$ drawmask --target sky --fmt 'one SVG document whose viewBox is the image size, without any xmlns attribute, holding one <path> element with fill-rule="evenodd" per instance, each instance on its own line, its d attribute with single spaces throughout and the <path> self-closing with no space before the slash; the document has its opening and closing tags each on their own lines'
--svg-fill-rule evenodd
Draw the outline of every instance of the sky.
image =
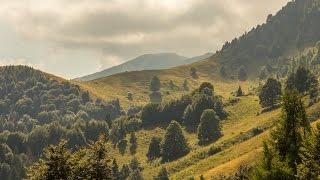
<svg viewBox="0 0 320 180">
<path fill-rule="evenodd" d="M 78 77 L 99 71 L 112 66 L 117 65 L 140 55 L 151 53 L 174 52 L 187 57 L 191 57 L 218 50 L 227 41 L 239 36 L 258 24 L 264 23 L 268 14 L 274 14 L 290 0 L 0 0 L 0 66 L 23 64 L 69 79 Z"/>
</svg>

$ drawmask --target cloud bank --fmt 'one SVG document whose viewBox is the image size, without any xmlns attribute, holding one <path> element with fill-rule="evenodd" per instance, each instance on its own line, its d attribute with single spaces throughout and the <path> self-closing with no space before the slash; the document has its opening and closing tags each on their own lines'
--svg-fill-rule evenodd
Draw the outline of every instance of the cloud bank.
<svg viewBox="0 0 320 180">
<path fill-rule="evenodd" d="M 176 52 L 182 55 L 191 56 L 207 52 L 213 52 L 222 46 L 224 42 L 240 35 L 254 26 L 265 21 L 268 14 L 274 13 L 290 0 L 172 0 L 55 0 L 2 0 L 0 7 L 0 19 L 10 25 L 23 41 L 33 41 L 42 42 L 53 48 L 71 51 L 89 52 L 93 54 L 92 59 L 87 60 L 96 64 L 97 68 L 104 68 L 145 53 L 170 52 Z M 64 61 L 69 58 L 65 56 Z M 68 61 L 75 61 L 73 58 Z"/>
</svg>

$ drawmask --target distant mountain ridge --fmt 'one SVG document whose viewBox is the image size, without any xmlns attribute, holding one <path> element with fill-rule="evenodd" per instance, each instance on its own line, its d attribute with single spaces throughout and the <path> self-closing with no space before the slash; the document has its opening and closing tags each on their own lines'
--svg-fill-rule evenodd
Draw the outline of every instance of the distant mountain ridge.
<svg viewBox="0 0 320 180">
<path fill-rule="evenodd" d="M 138 57 L 128 61 L 122 64 L 109 68 L 102 71 L 78 78 L 76 80 L 84 81 L 88 81 L 120 73 L 130 71 L 153 70 L 157 70 L 171 68 L 177 66 L 189 64 L 196 62 L 200 60 L 206 59 L 213 55 L 212 53 L 207 53 L 203 55 L 190 58 L 185 57 L 179 55 L 175 53 L 161 53 L 157 54 L 148 54 L 142 55 Z"/>
</svg>

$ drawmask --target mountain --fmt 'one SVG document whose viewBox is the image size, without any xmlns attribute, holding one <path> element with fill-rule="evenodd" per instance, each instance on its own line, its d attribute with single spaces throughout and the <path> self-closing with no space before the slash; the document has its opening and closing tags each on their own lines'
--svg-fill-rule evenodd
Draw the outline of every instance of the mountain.
<svg viewBox="0 0 320 180">
<path fill-rule="evenodd" d="M 286 64 L 287 57 L 296 51 L 298 51 L 302 48 L 313 45 L 320 40 L 320 0 L 296 0 L 290 2 L 278 12 L 274 15 L 268 15 L 266 22 L 253 28 L 238 38 L 234 38 L 231 42 L 226 42 L 220 51 L 217 52 L 213 57 L 232 72 L 237 72 L 240 66 L 244 66 L 248 69 L 250 73 L 256 75 L 261 66 L 273 63 L 276 61 L 279 63 Z"/>
<path fill-rule="evenodd" d="M 165 69 L 170 68 L 181 65 L 188 64 L 204 59 L 205 59 L 213 55 L 212 53 L 207 53 L 201 56 L 193 57 L 194 58 L 189 58 L 178 55 L 174 53 L 161 53 L 157 54 L 146 54 L 133 59 L 126 62 L 117 66 L 112 67 L 102 71 L 89 75 L 79 78 L 76 80 L 87 81 L 88 81 L 120 73 L 130 71 L 152 70 Z"/>
<path fill-rule="evenodd" d="M 104 132 L 109 136 L 114 148 L 110 147 L 107 153 L 120 165 L 115 167 L 125 167 L 131 160 L 137 158 L 143 170 L 142 175 L 147 178 L 155 177 L 161 168 L 165 167 L 169 173 L 171 179 L 228 179 L 229 175 L 233 175 L 238 171 L 240 176 L 251 167 L 262 161 L 263 155 L 263 142 L 270 136 L 270 131 L 279 120 L 281 116 L 281 109 L 275 109 L 265 112 L 260 105 L 257 88 L 265 81 L 258 81 L 256 75 L 262 66 L 269 66 L 268 75 L 280 78 L 281 82 L 285 82 L 286 78 L 301 64 L 307 66 L 318 78 L 320 70 L 319 64 L 320 50 L 320 13 L 320 0 L 296 0 L 291 2 L 275 15 L 269 15 L 266 23 L 258 26 L 244 35 L 225 44 L 216 54 L 200 61 L 168 69 L 133 71 L 114 74 L 109 76 L 89 81 L 58 81 L 52 77 L 29 68 L 21 67 L 7 67 L 0 71 L 0 125 L 1 131 L 0 138 L 1 142 L 0 149 L 1 160 L 4 160 L 0 173 L 18 174 L 12 179 L 19 179 L 26 175 L 18 167 L 22 167 L 30 163 L 32 159 L 37 159 L 41 153 L 41 148 L 49 144 L 55 144 L 61 139 L 68 139 L 67 147 L 73 149 L 77 144 L 81 147 L 85 146 Z M 195 103 L 198 98 L 210 96 L 210 91 L 212 98 L 222 99 L 222 107 L 227 113 L 229 117 L 220 122 L 222 135 L 218 140 L 204 146 L 198 145 L 198 135 L 194 132 L 181 129 L 190 148 L 190 153 L 176 160 L 162 164 L 161 158 L 150 161 L 146 155 L 149 150 L 149 145 L 153 138 L 165 138 L 167 122 L 174 120 L 181 122 L 181 126 L 185 126 L 186 122 L 182 115 L 192 113 L 192 109 L 200 106 Z M 310 121 L 320 122 L 320 102 L 310 103 L 308 93 L 302 100 L 309 104 L 306 109 Z M 238 81 L 235 76 L 242 65 L 246 68 L 251 77 L 245 81 Z M 158 75 L 160 82 L 160 90 L 156 92 L 150 92 L 149 88 L 152 77 Z M 163 102 L 159 106 L 155 104 L 149 104 L 149 98 L 151 94 L 162 95 Z M 209 82 L 213 85 L 214 93 L 207 89 L 196 89 L 204 82 Z M 232 94 L 241 86 L 246 96 L 236 97 Z M 201 105 L 209 104 L 210 108 L 215 109 L 217 104 L 206 100 Z M 133 156 L 130 152 L 133 144 L 134 140 L 137 150 Z M 221 74 L 221 66 L 226 68 L 226 77 Z M 120 100 L 109 103 L 102 101 L 116 98 Z M 33 155 L 25 161 L 25 153 Z M 192 76 L 191 69 L 196 72 L 196 76 Z M 124 143 L 124 150 L 121 154 L 120 149 Z M 150 122 L 145 126 L 146 116 Z M 130 134 L 130 148 L 127 142 Z M 187 58 L 181 57 L 182 61 L 186 62 Z M 188 88 L 183 88 L 186 80 Z M 87 166 L 79 166 L 81 171 Z M 45 165 L 41 170 L 49 169 Z M 120 114 L 125 116 L 117 118 Z M 81 151 L 79 156 L 85 154 Z"/>
<path fill-rule="evenodd" d="M 185 64 L 190 64 L 194 63 L 198 61 L 204 60 L 214 55 L 213 53 L 206 53 L 206 54 L 199 56 L 193 57 L 185 60 Z"/>
</svg>

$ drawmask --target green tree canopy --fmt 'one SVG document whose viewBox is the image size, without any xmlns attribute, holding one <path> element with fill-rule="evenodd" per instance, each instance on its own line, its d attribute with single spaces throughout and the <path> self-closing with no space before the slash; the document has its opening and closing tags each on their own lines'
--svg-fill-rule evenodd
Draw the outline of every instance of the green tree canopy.
<svg viewBox="0 0 320 180">
<path fill-rule="evenodd" d="M 238 73 L 238 79 L 241 81 L 246 81 L 248 77 L 246 68 L 243 66 L 241 66 Z"/>
<path fill-rule="evenodd" d="M 189 152 L 189 148 L 186 140 L 183 134 L 182 129 L 179 123 L 175 121 L 172 121 L 167 128 L 166 131 L 165 135 L 161 143 L 161 148 L 162 160 L 165 162 L 174 160 L 181 157 L 185 155 Z"/>
<path fill-rule="evenodd" d="M 146 155 L 149 161 L 153 160 L 157 158 L 161 157 L 161 150 L 160 148 L 161 138 L 157 137 L 152 137 L 151 141 L 149 145 L 148 151 Z"/>
<path fill-rule="evenodd" d="M 153 179 L 156 180 L 169 180 L 169 175 L 166 168 L 164 167 L 162 167 L 159 172 L 158 175 Z"/>
<path fill-rule="evenodd" d="M 281 83 L 276 80 L 272 78 L 269 78 L 265 84 L 263 86 L 261 90 L 259 95 L 260 103 L 263 107 L 269 107 L 273 106 L 280 100 L 281 92 Z"/>
<path fill-rule="evenodd" d="M 154 92 L 159 91 L 160 90 L 160 86 L 161 86 L 160 80 L 157 76 L 153 76 L 150 83 L 150 90 Z"/>
<path fill-rule="evenodd" d="M 221 132 L 220 121 L 218 117 L 216 115 L 215 111 L 211 109 L 206 109 L 202 114 L 198 128 L 197 133 L 199 141 L 199 144 L 202 145 L 213 141 L 217 139 L 221 136 Z"/>
<path fill-rule="evenodd" d="M 298 169 L 298 165 L 303 162 L 302 157 L 300 153 L 301 148 L 303 148 L 303 143 L 310 133 L 310 124 L 306 114 L 305 108 L 302 101 L 299 96 L 299 93 L 296 91 L 287 91 L 284 95 L 282 105 L 282 115 L 279 122 L 276 127 L 271 133 L 271 138 L 264 145 L 264 158 L 261 167 L 257 169 L 257 173 L 254 175 L 260 179 L 294 179 L 297 175 Z"/>
</svg>

